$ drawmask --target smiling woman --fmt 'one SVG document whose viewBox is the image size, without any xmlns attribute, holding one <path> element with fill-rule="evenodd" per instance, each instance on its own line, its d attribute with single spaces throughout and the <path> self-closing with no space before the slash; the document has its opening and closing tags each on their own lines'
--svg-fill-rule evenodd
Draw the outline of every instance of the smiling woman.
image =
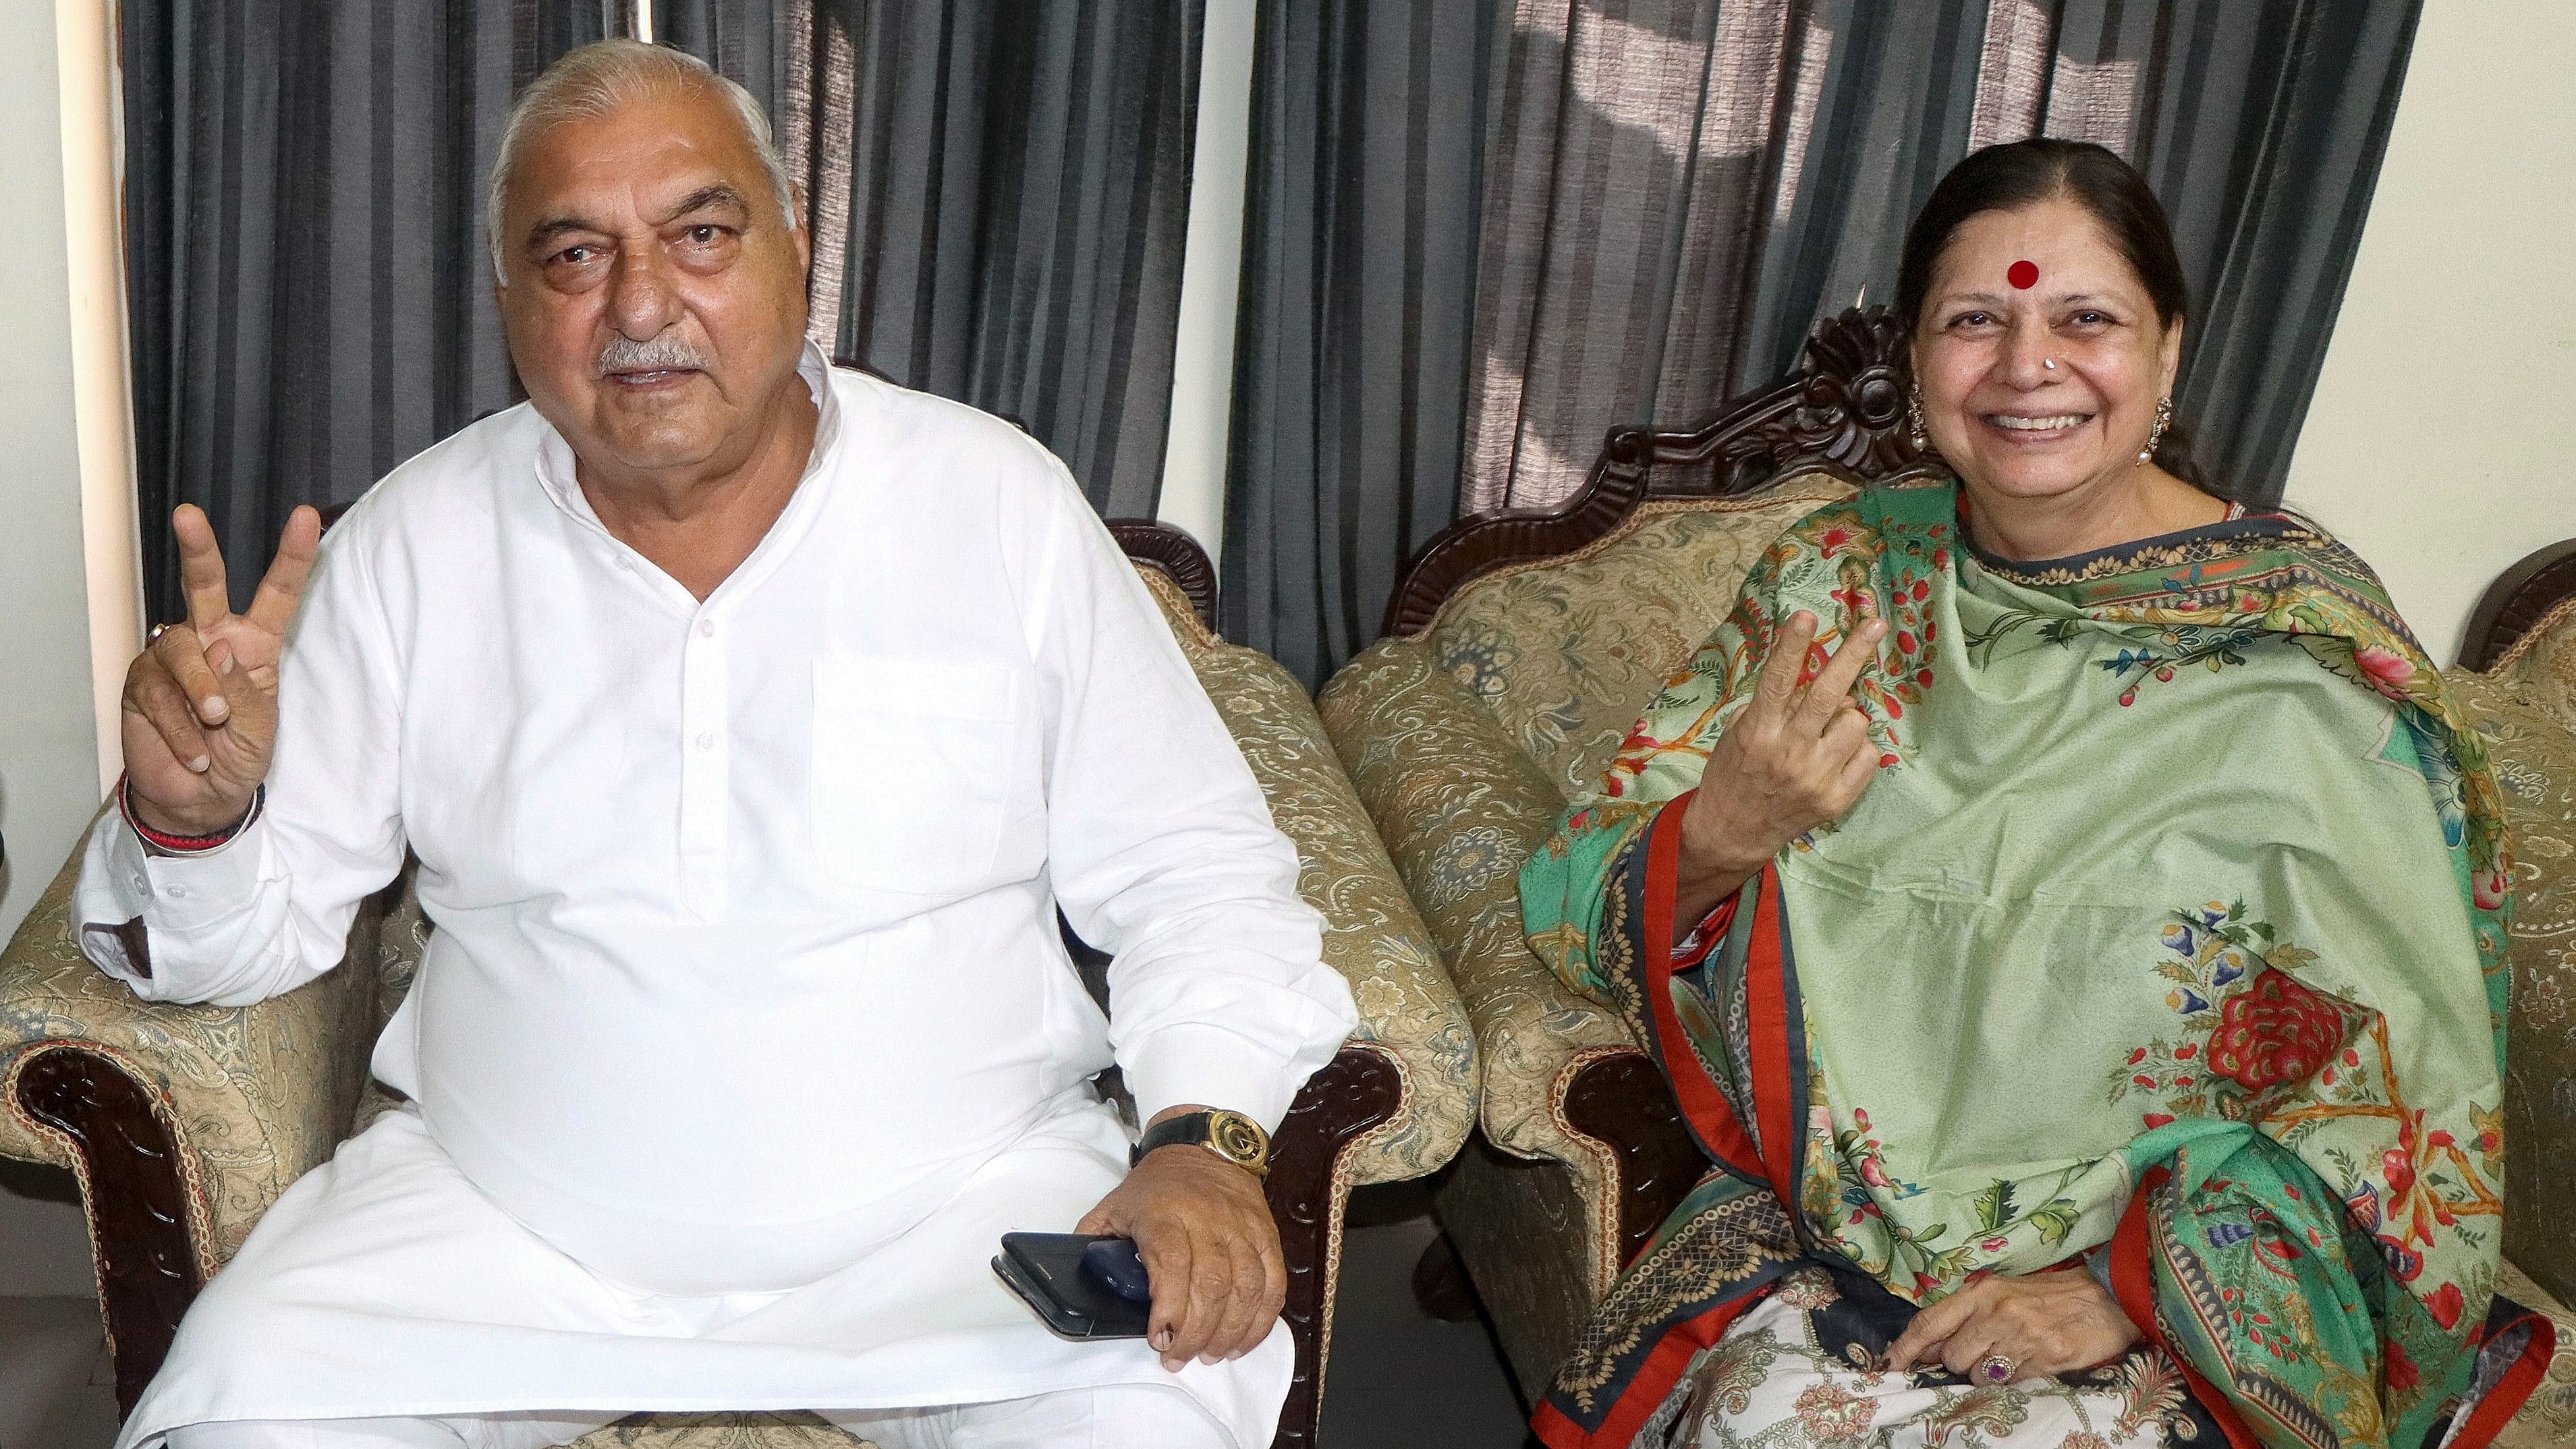
<svg viewBox="0 0 2576 1449">
<path fill-rule="evenodd" d="M 1713 1166 L 1605 1298 L 1537 1420 L 1549 1444 L 1941 1445 L 1971 1423 L 1998 1449 L 2216 1444 L 2487 1445 L 2529 1392 L 2550 1349 L 2547 1325 L 2492 1294 L 2500 1254 L 2502 957 L 2508 909 L 2499 798 L 2482 742 L 2359 558 L 2300 517 L 2243 510 L 2197 485 L 2169 421 L 2185 308 L 2165 219 L 2140 177 L 2100 147 L 2043 139 L 1979 151 L 1944 179 L 1909 232 L 1897 310 L 1912 332 L 1912 425 L 1946 465 L 1888 479 L 1791 526 L 1753 568 L 1733 613 L 1660 695 L 1520 877 L 1526 939 L 1566 982 L 1638 1025 Z"/>
<path fill-rule="evenodd" d="M 1914 427 L 1958 475 L 1969 497 L 1972 533 L 2008 557 L 2055 557 L 2219 519 L 2225 510 L 2194 464 L 2171 411 L 2186 314 L 2185 282 L 2169 228 L 2142 176 L 2112 153 L 2089 143 L 2044 139 L 1980 150 L 1948 175 L 1910 227 L 1899 271 L 1897 311 L 1914 339 Z"/>
</svg>

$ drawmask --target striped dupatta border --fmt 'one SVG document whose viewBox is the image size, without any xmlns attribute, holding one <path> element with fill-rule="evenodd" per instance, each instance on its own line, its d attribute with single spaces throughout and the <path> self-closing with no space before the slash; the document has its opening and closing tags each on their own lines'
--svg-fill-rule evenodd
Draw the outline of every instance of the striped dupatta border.
<svg viewBox="0 0 2576 1449">
<path fill-rule="evenodd" d="M 1806 1082 L 1803 1034 L 1796 1029 L 1797 995 L 1777 872 L 1768 866 L 1738 894 L 1733 929 L 1749 933 L 1748 990 L 1759 1137 L 1747 1130 L 1690 1045 L 1672 1006 L 1673 918 L 1682 823 L 1691 795 L 1683 794 L 1662 807 L 1639 846 L 1645 856 L 1635 915 L 1636 963 L 1652 1025 L 1647 1048 L 1674 1088 L 1686 1125 L 1722 1173 L 1768 1189 L 1801 1243 L 1796 1206 L 1797 1109 Z M 1605 1388 L 1614 1396 L 1588 1411 L 1560 1387 L 1541 1400 L 1532 1428 L 1549 1449 L 1610 1449 L 1628 1445 L 1688 1371 L 1692 1361 L 1777 1284 L 1796 1260 L 1794 1256 L 1744 1264 L 1748 1270 L 1669 1312 L 1616 1366 Z M 1697 1191 L 1627 1267 L 1643 1265 L 1700 1209 Z"/>
</svg>

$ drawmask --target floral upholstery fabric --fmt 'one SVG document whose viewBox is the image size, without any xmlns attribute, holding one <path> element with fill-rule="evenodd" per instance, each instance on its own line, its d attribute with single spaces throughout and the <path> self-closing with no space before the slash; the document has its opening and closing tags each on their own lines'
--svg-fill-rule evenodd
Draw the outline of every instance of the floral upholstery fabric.
<svg viewBox="0 0 2576 1449">
<path fill-rule="evenodd" d="M 2496 1438 L 2494 1449 L 2539 1449 L 2576 1444 L 2576 1311 L 2569 1310 L 2563 1298 L 2554 1297 L 2507 1259 L 2499 1273 L 2498 1290 L 2516 1302 L 2547 1314 L 2554 1322 L 2558 1348 L 2542 1380 L 2525 1406 Z"/>
<path fill-rule="evenodd" d="M 1439 1198 L 1441 1216 L 1468 1261 L 1521 1383 L 1543 1385 L 1608 1276 L 1604 1166 L 1564 1125 L 1559 1094 L 1579 1053 L 1626 1044 L 1618 1023 L 1563 990 L 1521 945 L 1513 877 L 1567 795 L 1595 778 L 1645 704 L 1731 605 L 1744 572 L 1776 531 L 1847 486 L 1812 474 L 1735 503 L 1695 500 L 1648 503 L 1621 530 L 1575 554 L 1502 569 L 1461 589 L 1420 636 L 1380 641 L 1326 685 L 1320 712 L 1467 1002 L 1483 1051 L 1483 1132 L 1497 1146 L 1541 1161 L 1526 1166 L 1471 1148 Z M 2499 768 L 2516 867 L 2507 1126 L 2512 1142 L 2505 1292 L 2560 1319 L 2562 1352 L 2501 1445 L 2576 1443 L 2576 1340 L 2565 1304 L 2576 1299 L 2576 604 L 2543 621 L 2492 676 L 2451 675 Z"/>
<path fill-rule="evenodd" d="M 1564 796 L 1594 783 L 1649 698 L 1685 665 L 1729 608 L 1757 556 L 1784 528 L 1820 505 L 1850 495 L 1851 485 L 1821 472 L 1792 476 L 1743 499 L 1648 502 L 1619 531 L 1571 555 L 1508 567 L 1475 580 L 1448 600 L 1425 635 L 1442 669 L 1483 704 Z"/>
<path fill-rule="evenodd" d="M 742 1413 L 738 1414 L 645 1414 L 632 1416 L 576 1440 L 573 1449 L 846 1449 L 866 1443 L 813 1415 L 801 1413 Z"/>
<path fill-rule="evenodd" d="M 2576 1298 L 2576 709 L 2576 610 L 2489 676 L 2454 670 L 2448 677 L 2489 748 L 2505 801 L 2515 897 L 2511 950 L 2513 981 L 2507 1048 L 2507 1254 L 2565 1301 Z"/>
<path fill-rule="evenodd" d="M 147 1093 L 182 1145 L 182 1179 L 190 1187 L 188 1229 L 202 1262 L 220 1266 L 289 1183 L 328 1156 L 346 1133 L 373 1037 L 371 975 L 364 971 L 337 970 L 292 993 L 246 1008 L 147 1005 L 83 958 L 68 927 L 68 903 L 78 870 L 75 855 L 36 902 L 0 962 L 0 1155 L 75 1168 L 71 1149 L 18 1108 L 15 1084 L 32 1051 L 49 1041 L 77 1041 L 115 1058 Z M 380 898 L 361 911 L 350 938 L 353 958 L 375 955 L 385 904 Z"/>
<path fill-rule="evenodd" d="M 145 1004 L 82 957 L 68 927 L 68 901 L 79 863 L 76 851 L 0 957 L 0 1073 L 1 1156 L 76 1167 L 70 1148 L 15 1112 L 14 1073 L 31 1047 L 56 1039 L 102 1047 L 155 1096 L 179 1143 L 192 1196 L 190 1230 L 209 1269 L 222 1265 L 277 1195 L 394 1100 L 366 1075 L 373 1042 L 406 993 L 429 937 L 407 873 L 360 912 L 343 967 L 288 995 L 244 1009 Z M 1472 1127 L 1479 1081 L 1475 1033 L 1430 938 L 1301 688 L 1275 661 L 1219 640 L 1198 623 L 1185 597 L 1156 570 L 1140 569 L 1192 664 L 1225 719 L 1302 859 L 1300 891 L 1325 918 L 1324 958 L 1350 981 L 1362 1019 L 1354 1039 L 1383 1047 L 1401 1067 L 1406 1098 L 1396 1117 L 1347 1151 L 1337 1173 L 1340 1187 L 1423 1176 L 1449 1161 Z M 589 1449 L 793 1449 L 859 1442 L 817 1418 L 794 1414 L 638 1415 L 581 1439 Z"/>
<path fill-rule="evenodd" d="M 1455 1156 L 1473 1125 L 1480 1077 L 1475 1031 L 1424 924 L 1302 687 L 1282 666 L 1257 651 L 1225 643 L 1199 623 L 1185 597 L 1159 570 L 1139 568 L 1178 641 L 1262 787 L 1277 825 L 1297 846 L 1301 861 L 1299 891 L 1324 919 L 1323 960 L 1347 979 L 1361 1019 L 1351 1041 L 1381 1046 L 1399 1063 L 1406 1089 L 1398 1114 L 1347 1153 L 1342 1169 L 1351 1185 L 1405 1180 L 1432 1172 Z"/>
<path fill-rule="evenodd" d="M 2533 704 L 2572 730 L 2576 730 L 2576 599 L 2568 599 L 2555 606 L 2517 641 L 2489 671 L 2494 676 L 2511 680 Z"/>
<path fill-rule="evenodd" d="M 1479 1120 L 1487 1140 L 1511 1153 L 1560 1162 L 1577 1177 L 1576 1199 L 1589 1213 L 1577 1251 L 1588 1293 L 1601 1291 L 1615 1272 L 1615 1219 L 1604 1215 L 1603 1168 L 1582 1140 L 1569 1135 L 1556 1108 L 1555 1080 L 1579 1049 L 1629 1045 L 1624 1025 L 1592 1003 L 1574 995 L 1530 953 L 1521 934 L 1516 879 L 1520 867 L 1548 830 L 1563 798 L 1457 678 L 1441 668 L 1424 642 L 1382 640 L 1340 672 L 1324 692 L 1321 714 L 1448 966 L 1475 1027 L 1483 1066 Z"/>
</svg>

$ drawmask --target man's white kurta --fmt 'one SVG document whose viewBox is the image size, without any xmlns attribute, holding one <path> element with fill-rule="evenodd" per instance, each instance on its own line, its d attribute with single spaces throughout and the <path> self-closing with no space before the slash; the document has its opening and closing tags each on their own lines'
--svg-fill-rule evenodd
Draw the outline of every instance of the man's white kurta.
<svg viewBox="0 0 2576 1449">
<path fill-rule="evenodd" d="M 812 466 L 769 536 L 704 603 L 606 532 L 584 498 L 564 440 L 526 405 L 474 425 L 395 470 L 331 530 L 288 645 L 266 813 L 213 857 L 149 860 L 112 814 L 93 837 L 75 907 L 92 958 L 148 999 L 243 1004 L 291 989 L 337 963 L 356 904 L 417 853 L 419 899 L 437 928 L 412 990 L 375 1050 L 375 1074 L 413 1100 L 290 1191 L 209 1293 L 275 1342 L 216 1341 L 191 1320 L 124 1442 L 201 1419 L 582 1408 L 866 1407 L 962 1401 L 1165 1376 L 1140 1343 L 1060 1344 L 983 1270 L 996 1227 L 1065 1230 L 1115 1176 L 1116 1135 L 1087 1080 L 1115 1062 L 1145 1116 L 1181 1102 L 1232 1107 L 1273 1125 L 1353 1023 L 1347 988 L 1319 962 L 1318 921 L 1295 895 L 1296 859 L 1156 608 L 1058 461 L 1004 422 L 806 358 L 821 413 Z M 1283 1333 L 1256 1356 L 1179 1377 L 1248 1446 L 1266 1441 L 1287 1377 Z M 1054 910 L 1113 956 L 1111 1021 L 1088 998 L 1057 939 Z M 150 960 L 131 961 L 108 926 L 142 918 Z M 296 1364 L 294 1347 L 326 1322 L 337 1352 Z"/>
</svg>

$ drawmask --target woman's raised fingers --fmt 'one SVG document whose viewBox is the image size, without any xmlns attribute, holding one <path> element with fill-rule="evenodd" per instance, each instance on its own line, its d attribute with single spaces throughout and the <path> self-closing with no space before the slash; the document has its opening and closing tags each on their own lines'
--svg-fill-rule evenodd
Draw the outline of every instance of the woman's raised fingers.
<svg viewBox="0 0 2576 1449">
<path fill-rule="evenodd" d="M 1811 612 L 1799 609 L 1779 627 L 1756 682 L 1755 699 L 1748 711 L 1778 719 L 1787 716 L 1818 627 L 1817 617 Z"/>
<path fill-rule="evenodd" d="M 182 504 L 173 513 L 172 525 L 179 547 L 183 590 L 188 605 L 189 623 L 202 631 L 231 614 L 225 565 L 212 527 L 204 512 L 192 504 Z"/>
<path fill-rule="evenodd" d="M 1856 708 L 1847 708 L 1828 730 L 1829 758 L 1839 762 L 1831 788 L 1833 800 L 1837 803 L 1836 818 L 1855 804 L 1875 778 L 1880 767 L 1882 752 L 1877 742 L 1869 737 L 1866 717 Z"/>
<path fill-rule="evenodd" d="M 1885 623 L 1871 618 L 1847 634 L 1810 683 L 1800 703 L 1798 718 L 1815 731 L 1821 732 L 1833 718 L 1836 710 L 1847 704 L 1862 669 L 1876 658 L 1876 644 L 1887 634 Z"/>
</svg>

